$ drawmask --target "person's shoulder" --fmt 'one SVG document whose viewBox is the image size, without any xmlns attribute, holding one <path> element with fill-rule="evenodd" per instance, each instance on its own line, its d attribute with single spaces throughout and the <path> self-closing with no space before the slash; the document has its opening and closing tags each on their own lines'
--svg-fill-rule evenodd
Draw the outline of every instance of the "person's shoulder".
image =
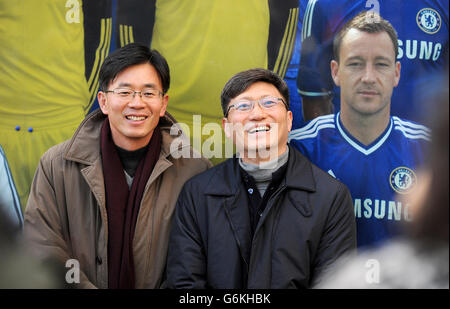
<svg viewBox="0 0 450 309">
<path fill-rule="evenodd" d="M 365 0 L 356 0 L 349 2 L 345 1 L 327 0 L 309 0 L 306 9 L 306 15 L 308 11 L 315 12 L 315 17 L 324 18 L 328 18 L 330 22 L 339 23 L 343 20 L 348 19 L 352 16 L 356 14 L 357 12 L 365 9 Z"/>
<path fill-rule="evenodd" d="M 205 186 L 205 184 L 216 183 L 219 181 L 224 179 L 224 177 L 228 177 L 229 172 L 232 167 L 234 159 L 230 158 L 212 167 L 207 170 L 192 177 L 186 184 L 189 186 Z"/>
<path fill-rule="evenodd" d="M 189 147 L 187 156 L 182 155 L 178 157 L 173 155 L 171 160 L 175 167 L 182 167 L 191 168 L 194 166 L 204 170 L 210 169 L 213 165 L 212 162 L 205 157 L 200 153 L 190 146 Z"/>
<path fill-rule="evenodd" d="M 64 156 L 65 153 L 70 145 L 71 141 L 71 139 L 69 139 L 65 141 L 55 145 L 51 147 L 45 152 L 44 153 L 41 158 L 41 161 L 46 162 L 48 162 L 58 160 L 62 160 Z"/>
<path fill-rule="evenodd" d="M 328 115 L 320 116 L 310 121 L 304 126 L 300 128 L 293 130 L 289 133 L 289 141 L 304 142 L 309 142 L 314 141 L 320 139 L 320 135 L 326 133 L 332 133 L 336 130 L 335 117 L 334 113 Z"/>
<path fill-rule="evenodd" d="M 307 10 L 308 8 L 313 9 L 320 9 L 324 11 L 324 12 L 329 11 L 330 6 L 332 8 L 344 5 L 342 3 L 338 3 L 334 0 L 310 0 L 308 1 Z M 362 0 L 357 0 L 360 1 Z"/>
<path fill-rule="evenodd" d="M 294 148 L 293 155 L 295 155 L 300 159 L 296 162 L 303 162 L 303 166 L 302 169 L 307 168 L 310 170 L 315 182 L 316 186 L 321 187 L 327 188 L 327 190 L 335 189 L 337 190 L 341 187 L 347 188 L 346 185 L 321 168 L 315 164 L 308 158 L 298 150 Z"/>
<path fill-rule="evenodd" d="M 432 135 L 431 129 L 426 126 L 413 121 L 400 118 L 396 116 L 392 116 L 393 130 L 397 133 L 404 139 L 406 139 L 410 141 L 429 142 L 431 141 L 431 133 Z"/>
<path fill-rule="evenodd" d="M 347 185 L 342 182 L 329 173 L 320 168 L 313 163 L 311 163 L 311 165 L 312 171 L 317 183 L 321 187 L 326 188 L 327 191 L 333 191 L 331 190 L 340 191 L 349 191 Z"/>
<path fill-rule="evenodd" d="M 233 171 L 233 159 L 229 159 L 209 169 L 201 172 L 193 176 L 186 181 L 183 186 L 182 192 L 179 197 L 184 200 L 192 200 L 197 202 L 195 207 L 202 207 L 207 204 L 202 203 L 205 196 L 211 194 L 216 195 L 216 194 L 220 195 L 225 194 L 229 191 L 233 184 L 235 175 Z"/>
</svg>

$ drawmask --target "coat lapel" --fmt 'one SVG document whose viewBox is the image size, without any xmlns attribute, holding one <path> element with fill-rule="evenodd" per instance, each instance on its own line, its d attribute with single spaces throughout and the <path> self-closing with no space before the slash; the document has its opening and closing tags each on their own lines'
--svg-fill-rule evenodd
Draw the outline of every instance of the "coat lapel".
<svg viewBox="0 0 450 309">
<path fill-rule="evenodd" d="M 241 201 L 247 198 L 240 189 L 235 195 L 230 197 L 225 200 L 224 206 L 225 212 L 232 228 L 236 241 L 240 249 L 241 255 L 248 269 L 250 259 L 251 243 L 251 236 L 249 212 L 245 204 L 240 203 L 235 201 Z"/>
<path fill-rule="evenodd" d="M 249 223 L 250 221 L 247 203 L 241 201 L 247 201 L 247 197 L 245 193 L 242 189 L 244 186 L 242 182 L 237 160 L 234 158 L 228 160 L 220 166 L 220 170 L 218 170 L 214 177 L 205 189 L 205 195 L 216 196 L 223 200 L 223 207 L 233 232 L 233 234 L 240 250 L 241 256 L 248 268 L 250 258 L 251 242 L 251 232 Z"/>
<path fill-rule="evenodd" d="M 108 231 L 107 216 L 105 196 L 105 192 L 103 175 L 101 163 L 100 159 L 91 164 L 86 167 L 82 168 L 80 172 L 88 185 L 96 200 L 99 206 L 102 222 L 105 229 L 105 236 L 108 240 Z"/>
<path fill-rule="evenodd" d="M 167 127 L 161 125 L 162 142 L 161 147 L 161 151 L 158 159 L 148 180 L 145 190 L 147 191 L 150 185 L 166 170 L 174 164 L 167 158 L 171 155 L 170 150 L 170 145 L 174 138 L 168 132 Z M 179 135 L 175 136 L 178 137 Z"/>
<path fill-rule="evenodd" d="M 308 160 L 302 154 L 289 145 L 289 155 L 288 164 L 285 175 L 279 186 L 270 199 L 256 227 L 254 237 L 255 237 L 266 220 L 271 211 L 274 211 L 278 204 L 280 198 L 285 199 L 286 197 L 281 193 L 287 189 L 287 200 L 285 200 L 305 216 L 311 216 L 311 206 L 308 201 L 308 196 L 306 192 L 315 192 L 315 179 L 311 167 L 308 163 Z M 305 201 L 302 205 L 291 202 L 299 200 Z"/>
</svg>

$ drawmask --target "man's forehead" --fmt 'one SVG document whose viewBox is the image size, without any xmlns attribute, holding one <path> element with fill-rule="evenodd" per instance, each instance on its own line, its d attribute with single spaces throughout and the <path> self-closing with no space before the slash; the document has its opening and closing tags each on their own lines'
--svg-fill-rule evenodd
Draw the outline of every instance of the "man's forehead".
<svg viewBox="0 0 450 309">
<path fill-rule="evenodd" d="M 154 66 L 148 63 L 142 63 L 144 64 L 139 64 L 128 67 L 119 72 L 110 82 L 109 85 L 113 85 L 117 87 L 128 87 L 151 88 L 158 89 L 162 87 L 161 79 L 159 75 Z"/>
<path fill-rule="evenodd" d="M 390 58 L 390 56 L 395 57 L 394 45 L 391 40 L 388 33 L 384 31 L 373 33 L 366 32 L 358 30 L 359 29 L 351 28 L 346 34 L 343 38 L 340 48 L 340 57 L 345 58 L 355 57 L 357 56 L 364 57 L 370 55 L 374 57 L 381 57 Z M 385 46 L 386 44 L 390 46 L 390 49 Z M 390 51 L 392 51 L 392 56 L 390 52 Z"/>
<path fill-rule="evenodd" d="M 234 98 L 234 100 L 239 99 L 247 99 L 251 100 L 260 99 L 264 97 L 271 96 L 280 96 L 280 94 L 277 88 L 272 84 L 267 82 L 259 81 L 258 81 L 249 86 L 248 88 Z"/>
<path fill-rule="evenodd" d="M 117 83 L 118 88 L 119 87 L 135 87 L 137 86 L 143 88 L 147 88 L 156 89 L 159 87 L 154 83 L 150 83 L 146 82 L 138 84 L 134 83 L 131 83 L 124 81 Z"/>
</svg>

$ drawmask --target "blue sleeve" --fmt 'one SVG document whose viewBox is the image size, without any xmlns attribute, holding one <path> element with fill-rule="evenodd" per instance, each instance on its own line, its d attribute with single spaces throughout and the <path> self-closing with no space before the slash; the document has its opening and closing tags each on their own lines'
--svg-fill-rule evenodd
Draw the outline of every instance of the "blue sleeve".
<svg viewBox="0 0 450 309">
<path fill-rule="evenodd" d="M 299 152 L 310 160 L 310 156 L 307 145 L 300 140 L 297 140 L 294 138 L 290 140 L 289 143 L 292 147 L 299 151 Z"/>
<path fill-rule="evenodd" d="M 21 230 L 23 226 L 23 216 L 21 207 L 18 195 L 12 176 L 6 157 L 1 146 L 0 147 L 0 215 L 6 217 L 5 219 L 17 230 Z"/>
<path fill-rule="evenodd" d="M 330 61 L 332 58 L 333 40 L 333 36 L 330 30 L 329 23 L 330 16 L 328 14 L 331 8 L 327 8 L 327 1 L 313 0 L 309 0 L 304 17 L 303 22 L 300 62 L 300 66 L 297 79 L 297 85 L 299 92 L 302 96 L 312 96 L 310 97 L 329 95 L 333 87 L 333 83 L 330 70 Z"/>
</svg>

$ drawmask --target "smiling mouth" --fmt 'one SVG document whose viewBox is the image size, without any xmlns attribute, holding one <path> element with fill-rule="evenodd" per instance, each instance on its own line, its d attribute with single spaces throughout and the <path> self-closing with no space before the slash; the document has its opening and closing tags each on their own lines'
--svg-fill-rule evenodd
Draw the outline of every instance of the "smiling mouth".
<svg viewBox="0 0 450 309">
<path fill-rule="evenodd" d="M 251 134 L 262 132 L 266 132 L 270 130 L 270 128 L 271 127 L 263 125 L 265 126 L 260 126 L 252 128 L 253 129 L 248 130 L 248 133 Z"/>
<path fill-rule="evenodd" d="M 126 119 L 134 121 L 141 121 L 147 119 L 147 116 L 140 116 L 128 115 L 130 116 L 126 116 Z"/>
</svg>

